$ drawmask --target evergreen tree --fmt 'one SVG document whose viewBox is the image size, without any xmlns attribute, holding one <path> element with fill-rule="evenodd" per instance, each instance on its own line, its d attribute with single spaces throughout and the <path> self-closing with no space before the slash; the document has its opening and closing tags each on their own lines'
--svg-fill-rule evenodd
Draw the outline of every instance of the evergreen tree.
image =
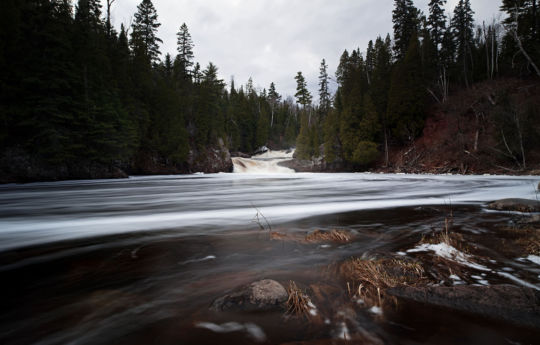
<svg viewBox="0 0 540 345">
<path fill-rule="evenodd" d="M 405 55 L 409 46 L 410 41 L 413 34 L 417 29 L 417 24 L 418 10 L 414 6 L 412 0 L 394 0 L 394 9 L 392 13 L 392 17 L 394 33 L 394 40 L 395 42 L 394 49 L 397 60 L 401 60 Z"/>
<path fill-rule="evenodd" d="M 295 96 L 297 100 L 298 103 L 302 105 L 304 109 L 308 106 L 311 105 L 312 97 L 310 93 L 307 88 L 307 82 L 306 82 L 304 77 L 300 71 L 296 75 L 295 79 L 297 83 L 297 87 Z"/>
<path fill-rule="evenodd" d="M 132 28 L 130 44 L 135 55 L 140 55 L 146 58 L 149 63 L 155 63 L 158 61 L 160 53 L 159 48 L 159 43 L 162 43 L 162 40 L 156 36 L 157 30 L 161 25 L 157 20 L 158 16 L 154 6 L 151 0 L 144 0 L 138 5 L 137 10 L 134 16 L 134 23 L 132 24 Z"/>
<path fill-rule="evenodd" d="M 457 59 L 461 65 L 461 68 L 463 81 L 468 88 L 469 86 L 469 80 L 472 66 L 471 65 L 472 54 L 471 50 L 473 45 L 474 32 L 473 34 L 474 26 L 474 19 L 473 17 L 474 13 L 470 6 L 470 0 L 460 0 L 454 10 L 454 14 L 451 22 L 452 32 L 453 32 L 455 45 L 457 49 Z"/>
<path fill-rule="evenodd" d="M 180 28 L 177 34 L 177 51 L 178 49 L 177 63 L 182 74 L 185 78 L 191 76 L 191 69 L 194 64 L 193 61 L 194 57 L 193 50 L 194 45 L 190 34 L 187 26 L 184 22 Z"/>
<path fill-rule="evenodd" d="M 443 42 L 446 29 L 446 16 L 444 12 L 444 5 L 446 4 L 446 0 L 430 0 L 429 7 L 429 12 L 428 23 L 431 40 L 436 48 L 437 52 L 440 51 Z"/>
<path fill-rule="evenodd" d="M 268 96 L 268 100 L 270 104 L 271 108 L 271 116 L 270 127 L 272 128 L 274 124 L 274 120 L 275 110 L 277 106 L 281 99 L 281 95 L 278 94 L 276 90 L 275 85 L 272 81 L 269 88 Z"/>
<path fill-rule="evenodd" d="M 414 34 L 404 60 L 396 66 L 392 74 L 391 84 L 389 93 L 387 113 L 388 124 L 396 138 L 403 142 L 407 142 L 416 138 L 420 133 L 423 127 L 424 120 L 425 92 L 425 88 L 423 84 L 421 60 L 420 56 L 418 40 Z"/>
<path fill-rule="evenodd" d="M 320 110 L 323 115 L 327 114 L 331 106 L 331 103 L 329 89 L 329 77 L 327 71 L 328 67 L 324 58 L 321 63 L 320 69 L 319 82 L 319 104 Z"/>
</svg>

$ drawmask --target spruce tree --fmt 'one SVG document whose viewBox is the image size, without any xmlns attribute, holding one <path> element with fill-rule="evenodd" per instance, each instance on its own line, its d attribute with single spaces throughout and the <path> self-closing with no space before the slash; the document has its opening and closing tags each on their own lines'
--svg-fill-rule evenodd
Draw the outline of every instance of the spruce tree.
<svg viewBox="0 0 540 345">
<path fill-rule="evenodd" d="M 394 47 L 395 55 L 398 60 L 401 60 L 405 55 L 409 46 L 410 39 L 417 28 L 417 23 L 418 11 L 411 0 L 394 0 L 394 9 L 392 13 L 392 17 L 394 33 L 394 39 L 395 43 Z"/>
<path fill-rule="evenodd" d="M 413 35 L 406 55 L 403 61 L 396 66 L 392 74 L 390 90 L 389 91 L 387 112 L 388 124 L 396 138 L 402 142 L 408 142 L 415 139 L 421 132 L 424 122 L 424 102 L 426 93 L 422 76 L 422 70 L 419 43 L 416 35 Z"/>
<path fill-rule="evenodd" d="M 274 124 L 274 117 L 276 108 L 281 99 L 281 95 L 278 94 L 276 90 L 275 85 L 273 82 L 271 82 L 268 93 L 268 100 L 270 104 L 271 108 L 271 114 L 270 127 L 272 128 Z"/>
<path fill-rule="evenodd" d="M 328 112 L 331 106 L 331 102 L 329 90 L 329 77 L 327 71 L 328 67 L 324 58 L 321 63 L 320 69 L 319 82 L 319 105 L 321 113 L 325 116 Z"/>
<path fill-rule="evenodd" d="M 441 48 L 444 39 L 444 35 L 446 30 L 446 16 L 444 12 L 444 5 L 446 4 L 446 0 L 430 0 L 429 7 L 429 13 L 428 22 L 431 39 L 438 52 Z"/>
<path fill-rule="evenodd" d="M 149 63 L 157 63 L 160 55 L 159 44 L 163 42 L 156 34 L 158 29 L 161 25 L 157 20 L 158 18 L 156 10 L 151 0 L 144 0 L 138 5 L 137 10 L 134 16 L 134 21 L 132 25 L 132 28 L 130 44 L 135 55 L 139 54 L 146 58 Z"/>
<path fill-rule="evenodd" d="M 455 45 L 457 49 L 457 59 L 461 65 L 462 77 L 465 85 L 469 88 L 469 82 L 471 70 L 471 50 L 474 44 L 473 42 L 474 34 L 473 32 L 474 28 L 474 19 L 473 17 L 474 13 L 470 6 L 470 0 L 460 0 L 455 8 L 451 24 Z"/>
<path fill-rule="evenodd" d="M 306 82 L 304 77 L 300 71 L 296 75 L 295 79 L 297 83 L 297 87 L 295 96 L 297 100 L 297 104 L 298 103 L 303 106 L 304 110 L 307 106 L 311 105 L 312 97 L 310 93 L 307 88 L 307 82 Z"/>
<path fill-rule="evenodd" d="M 193 60 L 194 58 L 193 50 L 194 46 L 192 39 L 187 26 L 184 22 L 180 28 L 177 34 L 177 52 L 178 50 L 177 60 L 180 70 L 184 78 L 190 77 L 192 73 L 191 69 L 194 64 Z"/>
</svg>

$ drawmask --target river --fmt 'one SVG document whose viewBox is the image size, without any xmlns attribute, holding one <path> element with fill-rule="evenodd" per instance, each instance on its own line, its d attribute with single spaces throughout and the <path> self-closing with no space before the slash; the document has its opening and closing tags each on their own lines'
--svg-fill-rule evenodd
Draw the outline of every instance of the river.
<svg viewBox="0 0 540 345">
<path fill-rule="evenodd" d="M 282 171 L 263 174 L 259 163 L 255 174 L 235 164 L 243 173 L 203 175 L 136 177 L 120 180 L 74 181 L 2 185 L 0 189 L 0 266 L 2 297 L 0 316 L 0 344 L 202 344 L 253 343 L 248 327 L 212 330 L 195 326 L 201 322 L 216 324 L 253 325 L 265 337 L 257 339 L 265 344 L 325 338 L 336 339 L 338 307 L 328 307 L 324 326 L 315 330 L 299 322 L 287 323 L 280 315 L 214 315 L 207 310 L 214 299 L 235 287 L 261 278 L 272 278 L 284 283 L 293 280 L 306 287 L 321 281 L 344 288 L 327 267 L 353 256 L 366 257 L 380 253 L 402 253 L 415 246 L 421 236 L 441 226 L 450 211 L 455 215 L 457 231 L 472 234 L 491 233 L 495 224 L 511 222 L 512 214 L 485 210 L 485 202 L 508 197 L 536 198 L 537 177 L 398 175 L 358 173 L 317 174 Z M 361 329 L 373 329 L 375 335 L 388 343 L 431 343 L 434 338 L 430 332 L 409 326 L 393 326 L 396 322 L 376 320 L 367 312 L 358 317 Z M 329 230 L 337 228 L 354 232 L 356 240 L 349 244 L 309 245 L 270 240 L 270 231 L 301 236 L 316 229 Z M 540 265 L 495 254 L 498 268 L 510 267 L 514 277 L 540 287 Z M 506 333 L 497 326 L 468 320 L 470 337 L 464 337 L 462 343 L 477 343 L 473 334 L 510 337 L 519 332 L 511 329 Z M 447 322 L 462 327 L 458 317 L 449 316 L 434 322 L 441 327 Z M 452 332 L 441 330 L 442 338 L 452 343 Z M 259 162 L 288 158 L 277 156 L 257 158 Z M 515 281 L 494 276 L 490 283 Z"/>
</svg>

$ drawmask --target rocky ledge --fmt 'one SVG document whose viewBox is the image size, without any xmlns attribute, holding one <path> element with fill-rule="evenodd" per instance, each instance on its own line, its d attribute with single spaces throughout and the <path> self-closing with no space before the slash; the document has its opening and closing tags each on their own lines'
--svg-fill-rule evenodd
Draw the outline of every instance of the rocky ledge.
<svg viewBox="0 0 540 345">
<path fill-rule="evenodd" d="M 512 198 L 508 199 L 503 199 L 495 201 L 488 204 L 488 208 L 490 209 L 504 211 L 533 212 L 540 212 L 540 201 L 535 200 Z"/>
<path fill-rule="evenodd" d="M 437 286 L 425 287 L 400 287 L 388 289 L 387 293 L 399 299 L 440 307 L 481 316 L 492 319 L 499 320 L 522 326 L 536 328 L 540 325 L 540 292 L 529 288 L 510 285 L 478 286 L 463 286 L 450 287 Z"/>
</svg>

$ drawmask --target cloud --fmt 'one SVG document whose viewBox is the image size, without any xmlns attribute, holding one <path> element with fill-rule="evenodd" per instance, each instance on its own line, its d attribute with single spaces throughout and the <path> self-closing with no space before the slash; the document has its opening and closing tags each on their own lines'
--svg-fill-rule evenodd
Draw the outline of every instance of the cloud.
<svg viewBox="0 0 540 345">
<path fill-rule="evenodd" d="M 199 0 L 153 0 L 161 25 L 158 35 L 164 42 L 161 48 L 162 53 L 176 54 L 176 33 L 183 22 L 187 24 L 195 45 L 195 58 L 203 68 L 211 61 L 218 66 L 221 77 L 227 82 L 234 76 L 236 85 L 245 84 L 250 76 L 259 88 L 267 88 L 274 81 L 279 92 L 286 95 L 294 95 L 296 86 L 294 77 L 298 71 L 303 71 L 311 92 L 316 96 L 320 62 L 325 57 L 331 75 L 336 69 L 343 49 L 365 49 L 369 40 L 392 32 L 392 16 L 393 0 L 363 0 L 359 1 L 343 0 Z M 113 17 L 118 28 L 122 22 L 128 26 L 140 0 L 116 0 L 113 10 Z M 476 0 L 471 4 L 478 20 L 490 20 L 498 10 L 498 0 Z M 416 0 L 415 5 L 426 12 L 428 0 Z M 454 7 L 458 0 L 450 0 L 447 4 L 447 12 Z"/>
</svg>

